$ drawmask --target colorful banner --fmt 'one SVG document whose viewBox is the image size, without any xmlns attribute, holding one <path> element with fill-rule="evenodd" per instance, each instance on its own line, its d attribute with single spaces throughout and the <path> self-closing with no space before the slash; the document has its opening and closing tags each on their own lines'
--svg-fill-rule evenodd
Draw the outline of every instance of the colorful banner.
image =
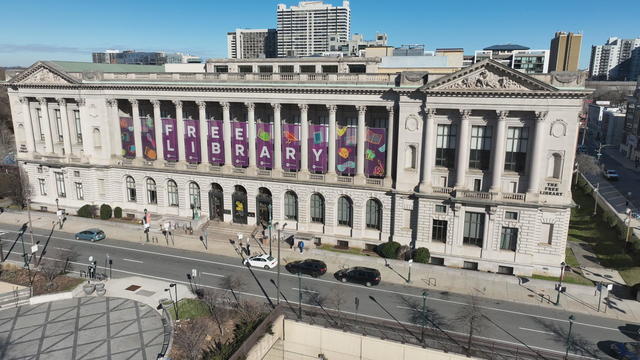
<svg viewBox="0 0 640 360">
<path fill-rule="evenodd" d="M 170 118 L 161 118 L 162 126 L 162 137 L 164 152 L 164 159 L 168 161 L 178 161 L 178 152 L 177 123 L 176 119 Z"/>
<path fill-rule="evenodd" d="M 188 163 L 201 163 L 200 144 L 200 139 L 199 120 L 188 119 L 184 121 L 184 131 L 185 153 L 185 158 Z"/>
<path fill-rule="evenodd" d="M 249 164 L 249 150 L 247 128 L 247 122 L 242 122 L 235 121 L 231 122 L 232 128 L 231 140 L 232 152 L 232 161 L 234 166 L 239 167 L 247 167 Z"/>
<path fill-rule="evenodd" d="M 209 162 L 212 164 L 220 165 L 224 164 L 225 158 L 224 152 L 223 121 L 219 120 L 209 120 L 208 123 L 208 140 Z"/>
<path fill-rule="evenodd" d="M 140 117 L 141 123 L 141 131 L 142 143 L 143 155 L 146 160 L 156 160 L 157 156 L 156 143 L 154 127 L 154 119 L 150 116 Z"/>
<path fill-rule="evenodd" d="M 328 168 L 328 127 L 324 125 L 309 124 L 309 137 L 308 141 L 309 143 L 308 147 L 309 151 L 308 158 L 309 170 L 313 173 L 326 173 Z"/>
<path fill-rule="evenodd" d="M 136 153 L 133 122 L 131 117 L 120 117 L 120 125 L 122 144 L 122 156 L 126 158 L 135 158 Z"/>
<path fill-rule="evenodd" d="M 336 126 L 336 170 L 339 175 L 348 176 L 354 176 L 356 171 L 357 131 L 357 126 Z"/>
<path fill-rule="evenodd" d="M 281 125 L 283 126 L 282 141 L 282 168 L 285 170 L 291 170 L 298 171 L 300 168 L 300 124 L 291 124 L 285 123 Z"/>
<path fill-rule="evenodd" d="M 273 148 L 272 123 L 264 123 L 258 122 L 256 125 L 256 164 L 258 168 L 265 169 L 273 169 Z"/>
<path fill-rule="evenodd" d="M 372 177 L 385 177 L 386 153 L 386 128 L 367 128 L 365 143 L 365 175 Z"/>
</svg>

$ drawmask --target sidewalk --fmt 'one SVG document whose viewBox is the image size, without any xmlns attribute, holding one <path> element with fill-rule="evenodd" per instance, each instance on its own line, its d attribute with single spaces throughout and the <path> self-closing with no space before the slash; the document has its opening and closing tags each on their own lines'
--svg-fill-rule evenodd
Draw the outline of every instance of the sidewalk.
<svg viewBox="0 0 640 360">
<path fill-rule="evenodd" d="M 411 270 L 411 286 L 427 289 L 433 292 L 454 293 L 478 296 L 503 301 L 510 301 L 553 309 L 562 309 L 571 312 L 602 316 L 629 321 L 640 322 L 640 303 L 636 301 L 621 299 L 611 295 L 611 304 L 606 313 L 597 312 L 598 298 L 594 287 L 566 284 L 567 291 L 561 298 L 560 306 L 554 306 L 556 295 L 555 282 L 535 279 L 527 279 L 497 274 L 457 269 L 433 265 L 414 263 Z M 235 239 L 238 232 L 244 233 L 244 243 L 249 237 L 252 227 L 227 224 L 216 224 L 216 233 L 209 231 L 207 250 L 199 240 L 200 232 L 193 235 L 175 234 L 173 241 L 166 242 L 164 236 L 158 231 L 151 231 L 149 237 L 153 242 L 148 244 L 140 226 L 109 221 L 95 220 L 69 216 L 64 226 L 65 232 L 76 232 L 92 227 L 98 227 L 105 231 L 108 238 L 159 246 L 162 246 L 234 257 L 238 256 L 229 239 Z M 317 249 L 313 249 L 313 244 L 307 244 L 304 254 L 300 254 L 297 248 L 292 249 L 286 244 L 282 242 L 281 255 L 281 264 L 305 258 L 314 258 L 324 261 L 327 265 L 329 275 L 344 267 L 359 266 L 367 266 L 379 269 L 384 282 L 399 284 L 407 284 L 409 268 L 407 261 L 388 260 L 374 256 L 353 255 Z M 55 214 L 36 212 L 32 212 L 33 227 L 50 230 L 52 222 L 56 219 Z M 0 215 L 0 224 L 13 224 L 16 228 L 27 220 L 26 212 L 10 211 Z M 252 239 L 251 244 L 252 253 L 260 252 L 259 246 Z M 268 253 L 269 244 L 262 245 Z M 273 243 L 273 254 L 277 252 Z M 605 308 L 603 302 L 601 311 Z M 152 229 L 157 227 L 152 224 Z"/>
<path fill-rule="evenodd" d="M 604 154 L 612 158 L 618 162 L 624 167 L 629 170 L 633 171 L 640 174 L 640 163 L 638 168 L 635 166 L 635 162 L 631 160 L 626 158 L 623 153 L 621 153 L 618 149 L 612 148 L 606 148 L 602 150 Z"/>
</svg>

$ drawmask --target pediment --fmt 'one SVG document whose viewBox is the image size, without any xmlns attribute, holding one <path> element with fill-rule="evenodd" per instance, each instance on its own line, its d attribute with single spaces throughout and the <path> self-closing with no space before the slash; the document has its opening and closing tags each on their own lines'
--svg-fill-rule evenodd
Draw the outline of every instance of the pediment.
<svg viewBox="0 0 640 360">
<path fill-rule="evenodd" d="M 11 82 L 17 84 L 31 84 L 46 85 L 50 84 L 59 85 L 65 85 L 77 83 L 79 82 L 69 75 L 53 67 L 41 62 L 38 62 L 12 79 Z"/>
<path fill-rule="evenodd" d="M 426 84 L 422 89 L 426 91 L 452 90 L 463 91 L 492 91 L 490 92 L 503 91 L 507 92 L 516 91 L 520 92 L 533 91 L 558 91 L 555 87 L 515 70 L 501 64 L 492 60 L 485 60 L 447 76 L 433 81 Z"/>
</svg>

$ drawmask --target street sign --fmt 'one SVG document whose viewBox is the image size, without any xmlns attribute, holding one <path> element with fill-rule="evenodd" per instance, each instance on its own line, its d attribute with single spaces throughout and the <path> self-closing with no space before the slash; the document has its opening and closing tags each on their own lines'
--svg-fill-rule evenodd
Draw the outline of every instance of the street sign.
<svg viewBox="0 0 640 360">
<path fill-rule="evenodd" d="M 613 284 L 607 284 L 607 290 L 611 291 L 613 288 Z"/>
<path fill-rule="evenodd" d="M 195 278 L 196 276 L 197 278 L 197 269 L 192 269 L 191 276 Z"/>
<path fill-rule="evenodd" d="M 38 246 L 39 245 L 35 244 L 31 246 L 31 253 L 33 254 L 37 252 L 38 250 Z"/>
</svg>

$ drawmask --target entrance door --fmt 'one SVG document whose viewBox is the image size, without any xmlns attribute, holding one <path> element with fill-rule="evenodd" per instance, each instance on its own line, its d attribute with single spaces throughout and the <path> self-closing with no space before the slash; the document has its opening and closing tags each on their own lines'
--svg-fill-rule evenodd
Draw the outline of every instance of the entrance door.
<svg viewBox="0 0 640 360">
<path fill-rule="evenodd" d="M 224 212 L 223 199 L 223 192 L 217 189 L 209 190 L 210 217 L 211 220 L 224 221 L 224 217 L 223 216 Z"/>
<path fill-rule="evenodd" d="M 245 189 L 237 185 L 236 190 L 233 194 L 232 199 L 233 205 L 232 203 L 233 209 L 232 211 L 233 215 L 233 222 L 240 224 L 247 224 L 247 194 Z"/>
<path fill-rule="evenodd" d="M 270 194 L 261 193 L 257 197 L 257 225 L 264 224 L 269 224 L 271 217 L 272 198 Z"/>
</svg>

